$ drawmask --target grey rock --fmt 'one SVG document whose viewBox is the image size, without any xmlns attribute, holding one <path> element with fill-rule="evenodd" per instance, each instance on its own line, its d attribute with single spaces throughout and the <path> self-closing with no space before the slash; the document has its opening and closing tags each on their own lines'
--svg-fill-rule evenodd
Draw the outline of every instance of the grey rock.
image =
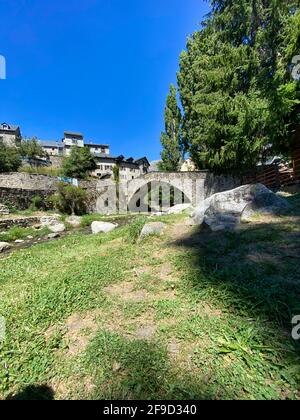
<svg viewBox="0 0 300 420">
<path fill-rule="evenodd" d="M 65 225 L 62 223 L 58 223 L 56 224 L 48 225 L 49 230 L 54 233 L 61 233 L 65 231 L 66 229 Z"/>
<path fill-rule="evenodd" d="M 210 224 L 216 226 L 219 224 L 223 225 L 225 223 L 219 223 L 218 217 L 221 215 L 229 216 L 233 216 L 243 221 L 245 221 L 255 213 L 263 213 L 267 212 L 273 214 L 279 214 L 285 211 L 290 207 L 287 201 L 275 194 L 262 184 L 257 184 L 255 185 L 245 185 L 230 191 L 222 192 L 214 195 L 205 200 L 195 211 L 192 215 L 192 220 L 195 225 L 207 224 L 205 219 L 206 215 L 210 218 L 215 219 L 214 223 L 210 222 Z"/>
<path fill-rule="evenodd" d="M 74 216 L 71 216 L 66 219 L 66 223 L 67 223 L 73 227 L 80 227 L 81 223 L 81 217 L 73 215 Z"/>
<path fill-rule="evenodd" d="M 168 214 L 170 215 L 175 214 L 179 214 L 187 210 L 191 210 L 192 209 L 192 205 L 190 204 L 179 204 L 174 206 L 170 208 L 169 207 Z"/>
<path fill-rule="evenodd" d="M 32 240 L 33 238 L 33 236 L 29 235 L 28 234 L 27 239 Z"/>
<path fill-rule="evenodd" d="M 116 224 L 106 222 L 96 221 L 94 222 L 93 222 L 91 226 L 92 232 L 93 234 L 104 233 L 108 233 L 112 231 L 118 227 L 118 225 Z"/>
<path fill-rule="evenodd" d="M 0 215 L 9 215 L 10 211 L 8 207 L 3 204 L 0 203 Z"/>
<path fill-rule="evenodd" d="M 3 251 L 11 248 L 10 244 L 6 242 L 0 242 L 0 253 L 3 252 Z"/>
<path fill-rule="evenodd" d="M 42 226 L 49 226 L 54 225 L 60 223 L 60 215 L 56 214 L 51 215 L 43 216 L 40 218 L 40 222 Z"/>
<path fill-rule="evenodd" d="M 15 240 L 16 245 L 17 244 L 20 244 L 26 242 L 24 240 L 18 239 L 20 240 Z"/>
<path fill-rule="evenodd" d="M 50 233 L 52 234 L 48 234 L 46 238 L 49 239 L 55 239 L 60 237 L 60 234 L 58 233 Z"/>
<path fill-rule="evenodd" d="M 153 223 L 148 223 L 144 226 L 140 235 L 140 239 L 142 239 L 148 236 L 153 235 L 158 235 L 162 234 L 166 226 L 166 224 L 161 222 L 151 222 Z"/>
<path fill-rule="evenodd" d="M 204 216 L 204 219 L 202 225 L 202 229 L 212 231 L 210 232 L 227 231 L 234 231 L 240 223 L 240 219 L 237 217 L 229 215 L 219 215 L 215 217 Z"/>
</svg>

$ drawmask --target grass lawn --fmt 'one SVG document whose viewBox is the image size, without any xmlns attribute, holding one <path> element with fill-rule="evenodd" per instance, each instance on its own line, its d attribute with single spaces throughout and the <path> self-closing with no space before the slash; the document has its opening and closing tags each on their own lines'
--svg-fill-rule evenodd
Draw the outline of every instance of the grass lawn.
<svg viewBox="0 0 300 420">
<path fill-rule="evenodd" d="M 2 256 L 0 260 L 0 314 L 6 318 L 6 337 L 0 346 L 0 398 L 30 399 L 35 398 L 54 399 L 162 399 L 300 399 L 300 345 L 291 339 L 291 318 L 300 313 L 300 197 L 296 196 L 290 199 L 293 204 L 293 212 L 285 217 L 255 217 L 253 223 L 245 225 L 236 233 L 205 234 L 187 226 L 185 216 L 167 216 L 162 219 L 168 223 L 166 233 L 160 237 L 152 237 L 137 243 L 132 240 L 134 234 L 132 225 L 123 226 L 107 235 L 87 235 L 75 233 L 57 241 L 40 244 Z"/>
</svg>

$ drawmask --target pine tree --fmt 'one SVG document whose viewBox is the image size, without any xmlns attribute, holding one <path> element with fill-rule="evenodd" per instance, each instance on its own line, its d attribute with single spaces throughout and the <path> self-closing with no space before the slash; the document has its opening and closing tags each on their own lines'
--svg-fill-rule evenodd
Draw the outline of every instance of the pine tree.
<svg viewBox="0 0 300 420">
<path fill-rule="evenodd" d="M 292 1 L 274 0 L 242 0 L 235 2 L 228 0 L 212 1 L 212 12 L 203 24 L 203 29 L 197 32 L 188 40 L 187 49 L 181 55 L 178 82 L 180 96 L 184 112 L 182 127 L 183 143 L 198 167 L 212 170 L 216 172 L 239 172 L 254 166 L 264 150 L 270 143 L 276 148 L 283 136 L 287 138 L 289 132 L 291 108 L 296 104 L 290 101 L 290 92 L 285 96 L 282 91 L 284 80 L 278 69 L 278 59 L 283 40 L 283 35 L 286 27 L 295 14 L 295 6 Z"/>
<path fill-rule="evenodd" d="M 159 166 L 160 170 L 169 171 L 167 172 L 177 171 L 182 157 L 181 136 L 181 112 L 177 102 L 177 91 L 175 86 L 171 85 L 170 88 L 170 92 L 167 98 L 164 116 L 165 124 L 165 131 L 161 135 L 161 142 L 163 149 L 162 154 L 161 152 L 162 161 Z"/>
</svg>

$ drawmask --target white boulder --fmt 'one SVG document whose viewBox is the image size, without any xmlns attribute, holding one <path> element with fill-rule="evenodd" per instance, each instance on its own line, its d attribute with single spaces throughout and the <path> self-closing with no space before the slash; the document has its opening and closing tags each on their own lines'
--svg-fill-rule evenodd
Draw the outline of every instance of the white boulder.
<svg viewBox="0 0 300 420">
<path fill-rule="evenodd" d="M 190 210 L 192 208 L 191 204 L 179 204 L 174 206 L 170 208 L 169 207 L 168 214 L 170 215 L 175 214 L 179 214 L 187 210 Z"/>
<path fill-rule="evenodd" d="M 116 224 L 105 222 L 98 221 L 94 221 L 91 226 L 92 232 L 93 234 L 104 233 L 108 233 L 112 231 L 118 227 L 118 225 Z"/>
<path fill-rule="evenodd" d="M 81 223 L 81 217 L 73 215 L 74 216 L 71 216 L 66 219 L 66 223 L 67 223 L 73 227 L 80 227 Z"/>
<path fill-rule="evenodd" d="M 148 236 L 153 235 L 161 235 L 163 232 L 166 226 L 166 224 L 161 222 L 151 222 L 153 223 L 148 223 L 144 226 L 140 235 L 140 239 L 142 239 Z"/>
<path fill-rule="evenodd" d="M 40 224 L 43 226 L 49 226 L 51 225 L 60 223 L 60 215 L 54 214 L 52 215 L 42 216 L 40 219 Z"/>
<path fill-rule="evenodd" d="M 10 211 L 8 207 L 5 205 L 0 203 L 0 215 L 9 215 Z"/>
<path fill-rule="evenodd" d="M 4 251 L 5 250 L 9 249 L 11 247 L 9 243 L 5 242 L 0 242 L 0 253 Z"/>
<path fill-rule="evenodd" d="M 62 223 L 58 223 L 54 224 L 48 225 L 48 229 L 53 233 L 61 233 L 65 231 L 66 229 L 65 225 Z"/>
<path fill-rule="evenodd" d="M 198 225 L 207 224 L 205 218 L 208 217 L 210 225 L 219 225 L 223 223 L 222 220 L 220 224 L 220 217 L 228 216 L 235 217 L 237 222 L 238 220 L 247 221 L 254 213 L 264 213 L 279 214 L 285 211 L 289 208 L 288 202 L 271 191 L 268 188 L 261 184 L 257 184 L 255 185 L 245 185 L 236 189 L 219 193 L 212 196 L 207 199 L 196 209 L 192 215 L 192 223 Z M 212 223 L 212 219 L 215 219 L 214 223 Z M 226 224 L 231 224 L 227 222 Z"/>
</svg>

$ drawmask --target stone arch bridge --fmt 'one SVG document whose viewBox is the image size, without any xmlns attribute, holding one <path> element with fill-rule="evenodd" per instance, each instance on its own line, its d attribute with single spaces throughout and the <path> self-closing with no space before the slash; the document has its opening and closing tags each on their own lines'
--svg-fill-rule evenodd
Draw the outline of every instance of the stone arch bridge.
<svg viewBox="0 0 300 420">
<path fill-rule="evenodd" d="M 142 211 L 135 208 L 136 203 L 140 198 L 148 193 L 149 187 L 160 188 L 164 196 L 168 197 L 168 191 L 172 188 L 184 197 L 184 203 L 191 203 L 193 207 L 197 207 L 206 198 L 215 193 L 232 189 L 240 185 L 239 181 L 230 177 L 215 176 L 207 171 L 200 171 L 196 172 L 151 172 L 124 183 L 117 185 L 111 180 L 105 181 L 99 181 L 97 187 L 97 196 L 96 211 L 100 213 L 114 213 L 132 211 Z"/>
</svg>

